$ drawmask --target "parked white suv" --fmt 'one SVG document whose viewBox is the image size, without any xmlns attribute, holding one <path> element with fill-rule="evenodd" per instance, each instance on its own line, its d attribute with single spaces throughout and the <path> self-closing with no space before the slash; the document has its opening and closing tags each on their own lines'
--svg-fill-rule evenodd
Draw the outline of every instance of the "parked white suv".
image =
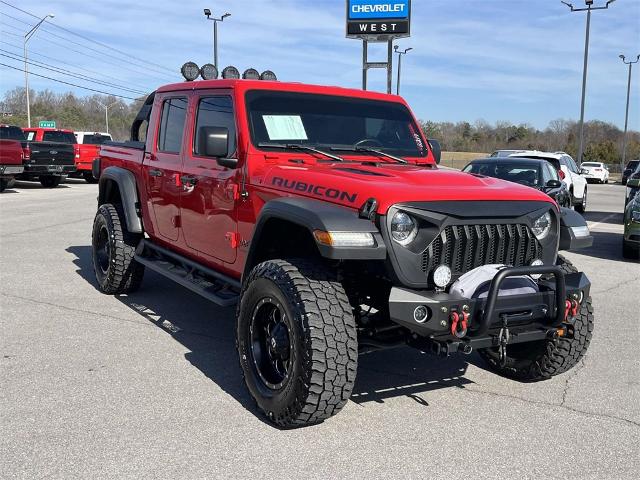
<svg viewBox="0 0 640 480">
<path fill-rule="evenodd" d="M 559 172 L 571 195 L 572 204 L 579 213 L 585 213 L 587 206 L 587 181 L 585 177 L 580 174 L 580 170 L 571 156 L 564 152 L 550 152 L 534 151 L 532 150 L 519 152 L 509 155 L 509 157 L 520 157 L 540 159 L 544 159 L 552 163 Z"/>
<path fill-rule="evenodd" d="M 589 181 L 591 180 L 596 181 L 599 183 L 609 183 L 609 171 L 607 167 L 604 163 L 598 162 L 583 162 L 580 167 L 581 167 L 581 174 Z"/>
<path fill-rule="evenodd" d="M 105 132 L 92 132 L 76 131 L 74 133 L 76 137 L 78 144 L 101 144 L 107 141 L 112 141 L 112 138 L 110 134 Z"/>
</svg>

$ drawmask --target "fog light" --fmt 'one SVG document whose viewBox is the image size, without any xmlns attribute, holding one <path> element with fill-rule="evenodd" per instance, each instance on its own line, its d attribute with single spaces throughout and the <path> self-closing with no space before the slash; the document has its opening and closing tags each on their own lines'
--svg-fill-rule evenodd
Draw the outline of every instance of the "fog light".
<svg viewBox="0 0 640 480">
<path fill-rule="evenodd" d="M 421 306 L 416 307 L 413 314 L 414 318 L 416 322 L 421 324 L 425 322 L 429 319 L 430 313 L 429 308 L 423 305 L 419 305 Z"/>
<path fill-rule="evenodd" d="M 452 277 L 451 269 L 445 265 L 441 265 L 435 269 L 433 276 L 433 280 L 436 286 L 441 288 L 445 288 L 450 282 Z"/>
<path fill-rule="evenodd" d="M 544 262 L 540 259 L 534 259 L 530 264 L 530 266 L 536 267 L 539 266 L 543 266 L 544 264 Z M 530 276 L 535 280 L 537 280 L 543 275 L 539 274 L 532 274 Z"/>
</svg>

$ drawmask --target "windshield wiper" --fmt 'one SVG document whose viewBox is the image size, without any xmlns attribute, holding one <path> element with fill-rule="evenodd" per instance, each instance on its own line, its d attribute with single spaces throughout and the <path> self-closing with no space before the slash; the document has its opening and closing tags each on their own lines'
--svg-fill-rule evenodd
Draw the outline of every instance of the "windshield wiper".
<svg viewBox="0 0 640 480">
<path fill-rule="evenodd" d="M 258 144 L 258 147 L 265 148 L 274 148 L 288 150 L 302 150 L 312 152 L 323 155 L 336 161 L 344 162 L 345 160 L 338 156 L 309 146 L 298 144 L 275 144 L 262 142 Z"/>
<path fill-rule="evenodd" d="M 371 153 L 379 155 L 395 161 L 399 163 L 405 164 L 409 163 L 407 161 L 401 158 L 373 148 L 365 147 L 331 147 L 331 151 L 343 151 L 358 152 Z"/>
</svg>

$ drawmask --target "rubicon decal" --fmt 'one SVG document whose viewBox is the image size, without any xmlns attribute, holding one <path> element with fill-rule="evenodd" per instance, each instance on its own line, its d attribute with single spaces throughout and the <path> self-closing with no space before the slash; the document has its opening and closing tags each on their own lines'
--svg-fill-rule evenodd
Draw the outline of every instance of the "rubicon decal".
<svg viewBox="0 0 640 480">
<path fill-rule="evenodd" d="M 328 188 L 324 186 L 284 179 L 280 177 L 274 177 L 271 182 L 273 186 L 279 187 L 302 193 L 309 193 L 317 196 L 344 201 L 351 203 L 355 203 L 358 195 L 357 193 L 351 193 L 333 188 Z"/>
</svg>

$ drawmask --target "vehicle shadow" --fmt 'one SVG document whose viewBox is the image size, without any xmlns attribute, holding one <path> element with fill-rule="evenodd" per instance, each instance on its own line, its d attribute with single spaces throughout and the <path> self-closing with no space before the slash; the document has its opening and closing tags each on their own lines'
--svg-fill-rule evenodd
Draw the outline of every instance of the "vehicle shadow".
<svg viewBox="0 0 640 480">
<path fill-rule="evenodd" d="M 576 250 L 571 252 L 573 254 L 593 257 L 613 261 L 628 262 L 633 260 L 625 259 L 622 255 L 622 247 L 623 233 L 604 232 L 592 231 L 591 234 L 594 238 L 593 245 L 590 247 Z"/>
<path fill-rule="evenodd" d="M 16 180 L 14 184 L 11 188 L 14 189 L 33 189 L 50 190 L 54 190 L 52 189 L 43 187 L 39 181 Z M 56 188 L 63 188 L 65 189 L 70 187 L 61 183 Z"/>
<path fill-rule="evenodd" d="M 217 307 L 198 295 L 172 283 L 154 272 L 147 270 L 142 288 L 133 294 L 115 296 L 118 300 L 151 323 L 164 331 L 188 350 L 184 358 L 251 412 L 263 418 L 245 388 L 235 346 L 235 309 Z M 463 377 L 468 367 L 467 357 L 457 356 L 442 360 L 407 347 L 370 353 L 359 357 L 358 373 L 351 400 L 359 404 L 370 402 L 382 402 L 393 397 L 406 396 L 426 405 L 427 401 L 416 395 L 443 388 L 462 387 L 473 382 Z M 71 246 L 65 250 L 75 256 L 74 262 L 78 274 L 89 283 L 96 286 L 91 260 L 91 248 L 87 246 Z"/>
<path fill-rule="evenodd" d="M 583 214 L 583 216 L 587 221 L 602 224 L 622 225 L 624 216 L 623 212 L 590 211 L 588 211 Z"/>
</svg>

